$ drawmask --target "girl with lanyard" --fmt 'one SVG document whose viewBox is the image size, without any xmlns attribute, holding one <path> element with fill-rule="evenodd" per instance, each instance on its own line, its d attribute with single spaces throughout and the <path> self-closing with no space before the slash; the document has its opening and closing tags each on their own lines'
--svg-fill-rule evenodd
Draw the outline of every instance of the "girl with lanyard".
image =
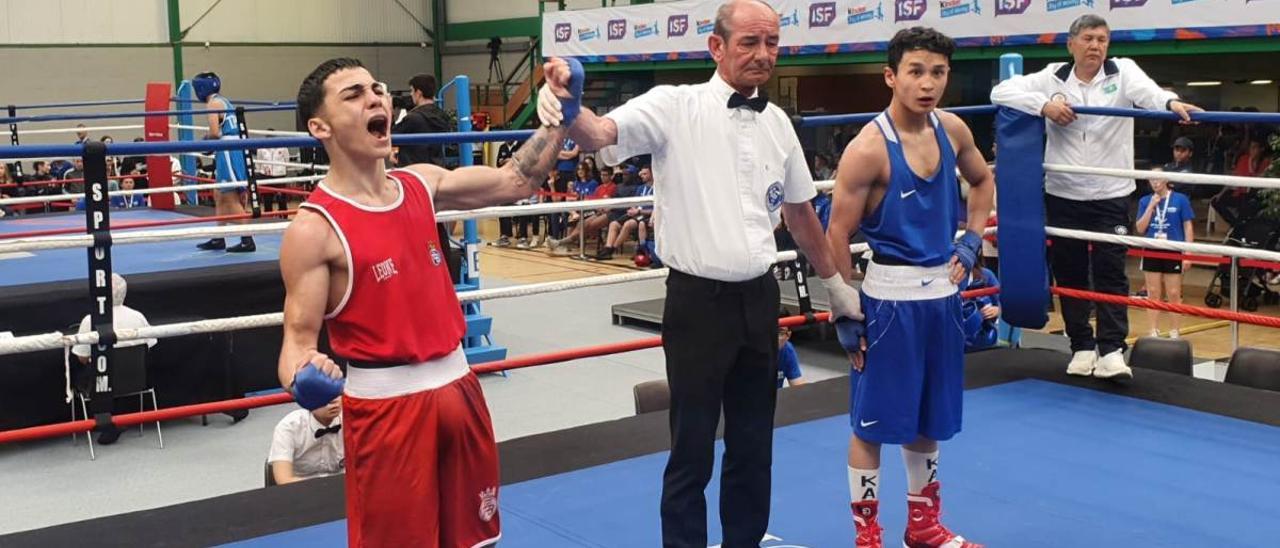
<svg viewBox="0 0 1280 548">
<path fill-rule="evenodd" d="M 1190 242 L 1194 240 L 1193 227 L 1194 214 L 1189 198 L 1184 194 L 1172 191 L 1170 183 L 1163 179 L 1151 179 L 1150 183 L 1153 193 L 1140 199 L 1139 204 L 1140 215 L 1136 223 L 1136 230 L 1149 238 Z M 1164 294 L 1166 302 L 1181 304 L 1182 273 L 1190 267 L 1190 260 L 1156 258 L 1144 256 L 1141 260 L 1141 269 L 1144 273 L 1149 299 L 1159 299 Z M 1159 311 L 1148 308 L 1147 312 L 1151 328 L 1150 336 L 1159 337 Z M 1169 334 L 1170 338 L 1179 338 L 1180 316 L 1173 314 Z M 1162 171 L 1159 167 L 1152 170 Z"/>
</svg>

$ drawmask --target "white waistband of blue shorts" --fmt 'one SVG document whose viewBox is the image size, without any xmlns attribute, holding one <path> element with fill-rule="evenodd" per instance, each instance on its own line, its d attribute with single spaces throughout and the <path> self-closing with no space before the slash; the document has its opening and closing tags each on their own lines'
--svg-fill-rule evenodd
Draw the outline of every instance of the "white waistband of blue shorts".
<svg viewBox="0 0 1280 548">
<path fill-rule="evenodd" d="M 928 267 L 905 265 L 882 265 L 873 261 L 869 265 L 861 288 L 862 292 L 871 297 L 882 300 L 908 301 L 913 300 L 927 300 L 947 297 L 957 292 L 957 286 L 949 281 L 948 265 Z"/>
<path fill-rule="evenodd" d="M 463 348 L 459 346 L 450 354 L 432 361 L 385 368 L 348 368 L 344 392 L 348 396 L 365 399 L 379 399 L 390 398 L 442 387 L 465 376 L 470 371 Z"/>
</svg>

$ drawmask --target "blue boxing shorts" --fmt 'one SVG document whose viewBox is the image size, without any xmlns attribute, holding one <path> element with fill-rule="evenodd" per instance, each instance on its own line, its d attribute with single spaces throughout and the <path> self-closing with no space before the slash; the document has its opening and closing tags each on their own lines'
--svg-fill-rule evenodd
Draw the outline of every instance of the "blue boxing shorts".
<svg viewBox="0 0 1280 548">
<path fill-rule="evenodd" d="M 247 182 L 249 177 L 245 157 L 245 152 L 241 150 L 225 150 L 215 152 L 215 177 L 218 183 L 233 182 Z M 218 189 L 220 193 L 241 192 L 247 191 L 247 187 Z M 239 139 L 239 136 L 224 135 L 221 139 L 226 140 Z"/>
<path fill-rule="evenodd" d="M 877 443 L 906 444 L 922 436 L 934 440 L 947 440 L 961 430 L 965 334 L 961 314 L 961 300 L 956 286 L 949 281 L 947 267 L 889 266 L 871 262 L 862 288 L 862 309 L 865 315 L 867 347 L 863 372 L 852 372 L 850 416 L 854 434 L 862 440 Z"/>
</svg>

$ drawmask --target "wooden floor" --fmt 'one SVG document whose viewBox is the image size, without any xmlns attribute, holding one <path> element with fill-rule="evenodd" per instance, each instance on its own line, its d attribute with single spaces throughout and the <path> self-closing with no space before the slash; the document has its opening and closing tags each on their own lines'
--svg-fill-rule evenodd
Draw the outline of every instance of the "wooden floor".
<svg viewBox="0 0 1280 548">
<path fill-rule="evenodd" d="M 571 253 L 566 251 L 552 253 L 545 247 L 533 250 L 518 250 L 513 247 L 501 248 L 486 244 L 481 247 L 480 264 L 483 276 L 490 276 L 521 283 L 556 281 L 608 274 L 637 271 L 628 254 L 622 254 L 610 261 L 579 260 L 570 257 L 577 254 L 576 244 Z M 1194 354 L 1198 357 L 1226 360 L 1230 355 L 1233 347 L 1230 325 L 1222 325 L 1182 336 L 1192 343 Z M 1186 277 L 1184 284 L 1184 303 L 1203 307 L 1205 291 L 1213 276 L 1213 270 L 1206 267 L 1195 267 Z M 1280 330 L 1242 324 L 1239 329 L 1239 345 L 1244 346 L 1259 346 L 1280 348 Z M 1146 309 L 1130 309 L 1130 341 L 1147 334 L 1150 329 Z M 1190 331 L 1219 324 L 1219 321 L 1185 316 L 1182 320 L 1182 331 Z M 480 223 L 481 239 L 487 242 L 495 241 L 499 233 L 496 220 L 487 220 Z M 1138 269 L 1137 260 L 1131 258 L 1128 266 L 1129 278 L 1134 292 L 1143 287 L 1142 274 Z M 1050 312 L 1048 325 L 1041 332 L 1061 333 L 1064 325 L 1058 312 Z M 1280 305 L 1262 306 L 1256 313 L 1264 315 L 1280 317 Z M 1167 315 L 1161 321 L 1161 328 L 1167 335 L 1169 320 Z M 588 243 L 588 253 L 596 248 Z M 1221 241 L 1221 234 L 1215 234 L 1216 241 Z"/>
</svg>

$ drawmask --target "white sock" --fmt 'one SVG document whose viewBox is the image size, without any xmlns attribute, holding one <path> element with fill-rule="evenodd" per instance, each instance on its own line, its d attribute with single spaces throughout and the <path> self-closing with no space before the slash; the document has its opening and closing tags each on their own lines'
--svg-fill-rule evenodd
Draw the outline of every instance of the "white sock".
<svg viewBox="0 0 1280 548">
<path fill-rule="evenodd" d="M 849 466 L 848 469 L 848 478 L 851 497 L 851 502 L 857 502 L 878 499 L 878 491 L 879 469 L 859 469 Z"/>
<path fill-rule="evenodd" d="M 930 453 L 920 453 L 909 450 L 904 447 L 902 453 L 908 481 L 908 494 L 920 494 L 926 485 L 937 480 L 937 473 L 939 454 L 937 450 Z"/>
</svg>

